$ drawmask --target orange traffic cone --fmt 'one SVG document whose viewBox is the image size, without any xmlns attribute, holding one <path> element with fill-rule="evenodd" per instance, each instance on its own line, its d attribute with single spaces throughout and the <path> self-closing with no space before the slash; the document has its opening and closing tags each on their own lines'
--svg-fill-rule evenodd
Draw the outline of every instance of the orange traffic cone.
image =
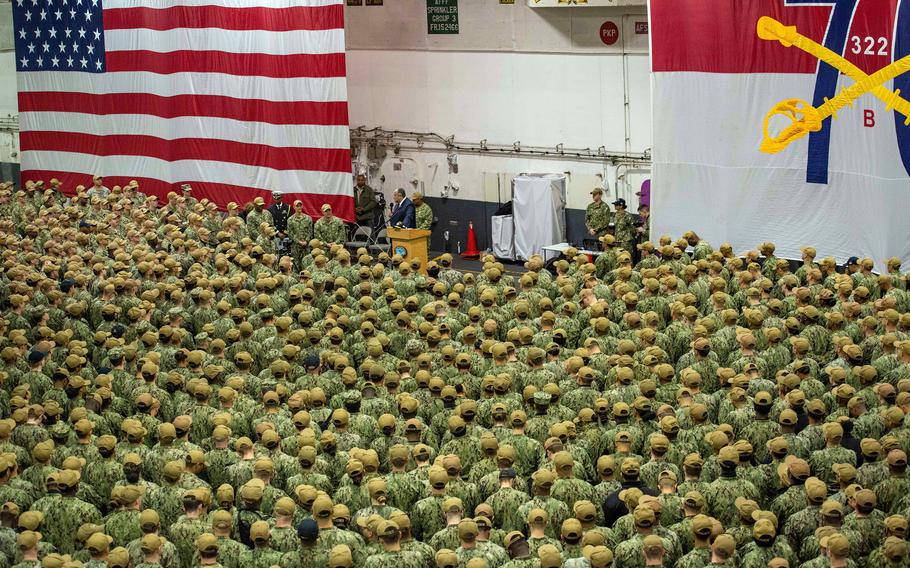
<svg viewBox="0 0 910 568">
<path fill-rule="evenodd" d="M 477 247 L 476 233 L 473 227 L 473 223 L 469 221 L 469 225 L 467 237 L 467 249 L 462 254 L 462 258 L 473 259 L 479 258 L 480 252 Z"/>
</svg>

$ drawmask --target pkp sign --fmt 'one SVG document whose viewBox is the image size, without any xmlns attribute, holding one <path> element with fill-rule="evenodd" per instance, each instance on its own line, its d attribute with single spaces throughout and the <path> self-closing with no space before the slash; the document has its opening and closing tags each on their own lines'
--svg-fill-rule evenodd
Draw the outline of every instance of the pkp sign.
<svg viewBox="0 0 910 568">
<path fill-rule="evenodd" d="M 619 34 L 620 32 L 617 24 L 612 21 L 605 21 L 601 26 L 599 32 L 601 41 L 606 45 L 614 45 L 619 39 Z"/>
</svg>

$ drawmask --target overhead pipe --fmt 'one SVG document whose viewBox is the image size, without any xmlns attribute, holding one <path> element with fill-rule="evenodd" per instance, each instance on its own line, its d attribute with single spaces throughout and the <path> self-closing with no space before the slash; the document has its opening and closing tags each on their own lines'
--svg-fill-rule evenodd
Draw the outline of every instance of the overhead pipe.
<svg viewBox="0 0 910 568">
<path fill-rule="evenodd" d="M 389 130 L 378 127 L 369 128 L 363 126 L 351 129 L 351 138 L 353 142 L 376 142 L 399 149 L 418 151 L 441 151 L 488 155 L 534 157 L 555 159 L 564 158 L 580 161 L 608 162 L 612 165 L 623 164 L 649 166 L 651 161 L 650 151 L 638 152 L 618 152 L 608 151 L 602 146 L 595 150 L 588 148 L 567 148 L 561 143 L 554 146 L 525 146 L 519 141 L 508 144 L 493 144 L 484 140 L 477 142 L 457 142 L 454 136 L 445 137 L 437 133 Z M 417 146 L 405 146 L 400 141 L 414 141 Z M 426 148 L 427 144 L 437 145 L 441 148 Z"/>
</svg>

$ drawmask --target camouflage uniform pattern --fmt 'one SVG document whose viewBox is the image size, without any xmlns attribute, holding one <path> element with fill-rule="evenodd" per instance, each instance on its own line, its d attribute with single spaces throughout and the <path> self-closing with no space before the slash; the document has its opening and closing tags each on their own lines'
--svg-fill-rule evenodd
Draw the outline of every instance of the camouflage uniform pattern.
<svg viewBox="0 0 910 568">
<path fill-rule="evenodd" d="M 431 230 L 433 219 L 433 211 L 427 203 L 424 202 L 415 207 L 415 213 L 416 229 L 427 230 Z"/>
<path fill-rule="evenodd" d="M 322 217 L 315 222 L 313 229 L 314 238 L 326 243 L 341 243 L 345 242 L 346 233 L 343 222 L 338 217 Z"/>
<path fill-rule="evenodd" d="M 610 209 L 606 202 L 602 201 L 598 203 L 591 203 L 587 206 L 585 214 L 585 222 L 588 227 L 596 232 L 596 236 L 599 237 L 605 234 L 610 225 L 611 215 Z"/>
<path fill-rule="evenodd" d="M 698 513 L 736 541 L 736 566 L 765 567 L 775 556 L 814 567 L 830 529 L 844 533 L 849 566 L 907 565 L 902 543 L 910 507 L 906 470 L 910 397 L 910 317 L 906 275 L 897 270 L 879 278 L 865 259 L 853 275 L 840 274 L 828 259 L 793 276 L 767 245 L 738 257 L 725 245 L 715 249 L 692 233 L 653 246 L 639 262 L 627 253 L 636 240 L 631 215 L 618 207 L 614 235 L 604 234 L 611 217 L 606 203 L 585 213 L 607 249 L 594 263 L 569 251 L 549 269 L 534 256 L 519 276 L 485 256 L 479 273 L 461 272 L 448 254 L 421 268 L 387 253 L 344 249 L 345 223 L 336 217 L 290 216 L 291 257 L 276 252 L 269 213 L 232 205 L 226 218 L 210 202 L 172 194 L 161 208 L 130 184 L 94 204 L 28 183 L 21 189 L 0 185 L 0 237 L 6 245 L 0 279 L 0 359 L 0 568 L 20 562 L 17 541 L 26 529 L 42 533 L 38 556 L 69 554 L 94 567 L 86 540 L 99 531 L 127 549 L 134 566 L 144 566 L 143 535 L 158 530 L 164 568 L 196 565 L 204 533 L 217 534 L 218 565 L 226 566 L 326 566 L 334 546 L 347 545 L 355 566 L 432 566 L 437 549 L 452 549 L 460 565 L 483 556 L 491 567 L 540 566 L 536 551 L 562 548 L 566 565 L 582 565 L 583 546 L 563 534 L 583 526 L 583 537 L 609 546 L 616 567 L 642 566 L 646 533 L 653 531 L 664 549 L 663 565 L 702 566 L 710 564 L 692 533 Z M 492 533 L 474 549 L 461 547 L 454 517 L 491 517 Z M 372 530 L 383 519 L 398 519 L 406 529 L 400 551 L 385 552 Z M 511 531 L 521 531 L 533 553 L 529 558 L 507 559 Z M 270 526 L 271 545 L 252 549 L 249 528 L 260 519 Z M 527 515 L 543 508 L 548 522 L 531 534 Z M 316 516 L 313 504 L 327 497 L 333 506 L 330 517 Z M 653 527 L 636 526 L 637 511 L 654 512 Z M 185 509 L 189 493 L 203 503 L 201 515 Z M 368 490 L 383 478 L 386 494 L 375 502 Z M 154 528 L 139 522 L 152 509 L 159 521 Z M 420 227 L 432 222 L 431 210 L 417 211 Z M 442 507 L 453 496 L 460 500 L 460 514 Z"/>
</svg>

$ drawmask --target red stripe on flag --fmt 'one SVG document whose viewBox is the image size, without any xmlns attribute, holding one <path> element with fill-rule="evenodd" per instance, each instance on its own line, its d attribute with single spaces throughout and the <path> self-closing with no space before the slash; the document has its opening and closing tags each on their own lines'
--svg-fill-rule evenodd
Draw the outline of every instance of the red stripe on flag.
<svg viewBox="0 0 910 568">
<path fill-rule="evenodd" d="M 18 99 L 20 112 L 67 112 L 100 115 L 131 114 L 145 114 L 165 118 L 189 116 L 201 116 L 230 119 L 248 122 L 260 122 L 279 125 L 288 124 L 300 124 L 334 126 L 348 126 L 348 111 L 347 102 L 312 102 L 306 101 L 280 102 L 209 95 L 182 95 L 167 97 L 143 93 L 127 93 L 105 94 L 42 92 L 19 92 Z"/>
<path fill-rule="evenodd" d="M 652 72 L 766 73 L 796 73 L 815 74 L 819 60 L 795 48 L 786 48 L 776 41 L 761 40 L 757 35 L 757 22 L 763 16 L 770 16 L 789 26 L 795 25 L 800 33 L 823 44 L 832 6 L 783 6 L 783 0 L 650 0 L 650 28 L 652 47 Z"/>
<path fill-rule="evenodd" d="M 68 152 L 104 156 L 145 156 L 172 162 L 182 160 L 198 160 L 235 163 L 281 170 L 300 170 L 330 172 L 350 172 L 350 149 L 336 149 L 279 147 L 208 138 L 184 138 L 169 140 L 143 135 L 113 135 L 103 136 L 79 133 L 42 131 L 20 132 L 20 145 L 23 150 Z"/>
<path fill-rule="evenodd" d="M 254 53 L 233 53 L 218 51 L 177 51 L 162 53 L 145 50 L 107 52 L 106 63 L 108 72 L 150 72 L 160 74 L 187 73 L 221 73 L 239 76 L 254 76 L 278 78 L 315 78 L 346 77 L 345 53 L 278 55 L 273 55 Z"/>
<path fill-rule="evenodd" d="M 151 178 L 133 177 L 105 176 L 105 185 L 110 188 L 116 185 L 125 186 L 132 180 L 136 180 L 140 186 L 140 190 L 144 193 L 157 196 L 160 204 L 164 204 L 168 193 L 173 191 L 179 194 L 181 185 L 187 183 L 193 186 L 193 196 L 199 199 L 206 198 L 214 202 L 222 209 L 230 202 L 235 202 L 241 205 L 251 201 L 256 197 L 263 197 L 268 205 L 271 201 L 270 191 L 241 186 L 187 180 L 171 183 Z M 302 201 L 306 213 L 315 218 L 321 217 L 321 206 L 325 203 L 331 205 L 335 215 L 347 221 L 354 220 L 354 197 L 341 195 L 328 195 L 309 193 L 286 193 L 285 203 L 298 199 Z M 55 177 L 61 181 L 65 194 L 72 195 L 76 186 L 81 184 L 89 187 L 92 182 L 92 174 L 41 170 L 25 170 L 20 173 L 22 186 L 28 180 L 49 180 Z"/>
<path fill-rule="evenodd" d="M 280 32 L 287 31 L 320 30 L 339 29 L 344 27 L 343 6 L 338 4 L 323 6 L 282 8 L 263 8 L 259 7 L 237 8 L 218 6 L 176 6 L 162 9 L 141 7 L 108 9 L 103 10 L 104 28 L 109 30 L 143 28 L 157 30 L 166 30 L 178 28 L 216 28 L 230 30 L 259 30 Z"/>
</svg>

